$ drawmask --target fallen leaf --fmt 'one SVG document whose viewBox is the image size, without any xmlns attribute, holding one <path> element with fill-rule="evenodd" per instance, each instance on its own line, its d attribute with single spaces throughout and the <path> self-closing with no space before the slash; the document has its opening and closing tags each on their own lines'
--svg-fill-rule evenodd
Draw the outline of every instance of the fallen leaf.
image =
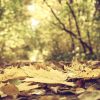
<svg viewBox="0 0 100 100">
<path fill-rule="evenodd" d="M 42 96 L 38 99 L 41 100 L 66 100 L 68 99 L 64 96 L 60 96 L 56 95 L 58 96 Z"/>
<path fill-rule="evenodd" d="M 57 93 L 57 92 L 59 88 L 59 86 L 52 86 L 48 88 L 52 91 L 52 92 Z"/>
<path fill-rule="evenodd" d="M 93 86 L 89 86 L 87 89 L 87 91 L 89 91 L 91 92 L 97 89 Z"/>
<path fill-rule="evenodd" d="M 36 95 L 43 95 L 47 92 L 43 89 L 35 89 L 31 91 L 31 94 Z"/>
<path fill-rule="evenodd" d="M 38 88 L 40 86 L 38 84 L 34 85 L 30 85 L 30 83 L 24 83 L 26 82 L 22 83 L 18 85 L 17 84 L 17 89 L 18 87 L 19 91 L 29 91 L 29 90 Z"/>
<path fill-rule="evenodd" d="M 80 94 L 86 91 L 84 90 L 86 89 L 80 88 L 76 88 L 76 92 L 74 93 L 79 94 Z"/>
<path fill-rule="evenodd" d="M 70 86 L 74 86 L 76 85 L 72 82 L 68 82 L 61 80 L 52 80 L 47 78 L 41 77 L 37 77 L 33 78 L 27 78 L 24 80 L 22 81 L 27 82 L 37 82 L 41 83 L 54 84 L 62 84 Z"/>
<path fill-rule="evenodd" d="M 17 95 L 19 92 L 18 88 L 13 84 L 7 84 L 1 87 L 1 91 L 5 94 L 9 95 L 10 96 Z"/>
<path fill-rule="evenodd" d="M 79 100 L 100 100 L 100 91 L 94 91 L 90 92 L 85 92 L 78 96 Z"/>
<path fill-rule="evenodd" d="M 1 90 L 0 93 L 0 97 L 4 97 L 8 95 L 4 94 Z"/>
<path fill-rule="evenodd" d="M 9 84 L 11 83 L 7 84 L 1 87 L 1 91 L 5 94 L 12 97 L 13 100 L 16 100 L 18 93 L 19 95 L 19 91 L 18 88 L 13 84 Z M 9 100 L 9 99 L 8 98 L 8 100 Z"/>
</svg>

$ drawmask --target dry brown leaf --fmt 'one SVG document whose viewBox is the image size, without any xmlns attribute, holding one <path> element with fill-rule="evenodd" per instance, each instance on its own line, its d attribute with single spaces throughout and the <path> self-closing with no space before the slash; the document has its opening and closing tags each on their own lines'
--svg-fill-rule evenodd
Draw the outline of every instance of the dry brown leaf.
<svg viewBox="0 0 100 100">
<path fill-rule="evenodd" d="M 87 91 L 89 91 L 91 92 L 97 89 L 92 85 L 93 86 L 89 86 L 87 89 Z"/>
<path fill-rule="evenodd" d="M 78 96 L 79 100 L 100 100 L 100 91 L 93 91 L 91 92 L 87 91 L 85 92 L 82 94 L 81 94 Z"/>
<path fill-rule="evenodd" d="M 19 93 L 19 91 L 17 87 L 13 84 L 9 84 L 11 83 L 7 84 L 1 87 L 1 91 L 5 94 L 11 97 L 12 99 L 10 100 L 16 100 L 17 96 Z"/>
<path fill-rule="evenodd" d="M 19 92 L 18 88 L 13 84 L 7 84 L 1 87 L 1 91 L 5 94 L 10 95 L 10 96 L 17 95 Z"/>
<path fill-rule="evenodd" d="M 38 99 L 41 100 L 68 100 L 67 97 L 63 96 L 57 96 L 59 95 L 55 96 L 42 96 Z"/>
</svg>

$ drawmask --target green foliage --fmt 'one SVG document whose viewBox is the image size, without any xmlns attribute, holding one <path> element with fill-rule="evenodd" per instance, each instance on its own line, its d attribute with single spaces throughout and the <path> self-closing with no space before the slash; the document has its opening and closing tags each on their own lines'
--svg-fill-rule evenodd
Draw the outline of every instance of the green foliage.
<svg viewBox="0 0 100 100">
<path fill-rule="evenodd" d="M 73 57 L 84 60 L 85 59 L 92 59 L 90 58 L 97 59 L 95 58 L 100 59 L 100 43 L 100 29 L 99 27 L 100 15 L 99 11 L 96 11 L 95 4 L 96 0 L 75 0 L 77 1 L 72 0 L 68 0 L 68 1 L 72 8 L 76 16 L 76 20 L 77 20 L 82 37 L 81 38 L 89 45 L 93 48 L 94 54 L 90 56 L 87 51 L 84 55 L 83 49 L 78 40 L 74 38 L 73 39 L 74 41 L 72 42 L 72 37 L 68 33 L 63 30 L 61 25 L 57 19 L 56 19 L 51 10 L 42 0 L 1 0 L 0 7 L 0 60 L 2 61 L 6 61 L 24 59 L 38 60 L 40 59 L 45 60 L 43 59 L 50 60 L 69 60 L 73 59 Z M 55 13 L 56 15 L 65 26 L 69 30 L 73 32 L 77 35 L 77 31 L 75 21 L 68 6 L 65 1 L 61 0 L 49 0 L 45 2 L 47 2 Z M 34 20 L 39 22 L 37 22 L 38 26 L 33 26 L 31 24 L 31 20 L 34 19 L 33 24 L 37 24 Z M 29 5 L 32 11 L 31 12 L 26 9 Z M 77 51 L 76 50 L 78 46 L 81 50 Z M 31 7 L 33 3 L 34 7 L 32 9 Z M 72 44 L 74 44 L 74 48 L 73 49 Z"/>
<path fill-rule="evenodd" d="M 25 38 L 30 39 L 32 31 L 32 30 L 28 28 L 28 26 L 26 18 L 28 18 L 23 14 L 24 8 L 23 10 L 24 5 L 23 7 L 21 0 L 15 0 L 17 1 L 13 0 L 7 1 L 8 0 L 3 0 L 1 6 L 3 6 L 4 11 L 2 16 L 0 17 L 2 17 L 0 21 L 0 49 L 1 47 L 0 52 L 0 57 L 1 61 L 4 60 L 8 61 L 10 60 L 14 60 L 22 58 L 25 59 L 27 58 L 27 52 L 26 54 L 27 48 L 25 52 L 24 48 L 27 46 L 26 40 L 27 39 Z"/>
</svg>

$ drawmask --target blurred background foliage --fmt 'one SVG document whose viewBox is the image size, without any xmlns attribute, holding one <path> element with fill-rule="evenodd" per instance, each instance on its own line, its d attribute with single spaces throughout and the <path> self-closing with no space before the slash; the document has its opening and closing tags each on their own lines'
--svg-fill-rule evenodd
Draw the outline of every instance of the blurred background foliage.
<svg viewBox="0 0 100 100">
<path fill-rule="evenodd" d="M 71 60 L 76 58 L 80 60 L 88 60 L 92 59 L 96 60 L 96 59 L 100 60 L 100 0 L 0 0 L 0 62 L 6 61 L 27 60 L 35 61 L 56 60 Z"/>
</svg>

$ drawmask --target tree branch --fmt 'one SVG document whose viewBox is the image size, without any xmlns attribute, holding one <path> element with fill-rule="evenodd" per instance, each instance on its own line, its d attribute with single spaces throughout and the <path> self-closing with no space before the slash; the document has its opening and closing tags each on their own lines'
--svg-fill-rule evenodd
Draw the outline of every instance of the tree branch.
<svg viewBox="0 0 100 100">
<path fill-rule="evenodd" d="M 67 2 L 66 3 L 68 6 L 74 19 L 76 26 L 77 31 L 80 38 L 81 38 L 81 34 L 79 26 L 77 20 L 76 16 L 73 9 L 72 9 L 71 5 Z"/>
<path fill-rule="evenodd" d="M 92 49 L 87 43 L 82 40 L 81 35 L 78 24 L 76 19 L 76 15 L 74 14 L 72 9 L 70 8 L 71 11 L 73 15 L 74 19 L 76 23 L 76 27 L 77 29 L 78 35 L 77 35 L 68 29 L 65 25 L 56 14 L 49 4 L 48 4 L 46 0 L 44 1 L 46 4 L 50 9 L 52 13 L 61 26 L 61 30 L 62 29 L 67 33 L 70 35 L 71 35 L 76 39 L 80 41 L 80 43 L 82 46 L 84 50 L 84 53 L 86 53 L 86 49 L 87 47 L 91 54 L 92 53 L 93 53 Z M 70 7 L 71 7 L 69 4 L 67 5 Z M 85 47 L 86 47 L 86 48 L 85 49 Z"/>
<path fill-rule="evenodd" d="M 82 38 L 79 26 L 77 20 L 75 13 L 73 9 L 69 3 L 67 1 L 66 3 L 68 6 L 70 10 L 75 22 L 78 35 L 79 40 L 84 50 L 84 52 L 86 52 L 86 48 L 88 48 L 91 53 L 93 52 L 92 49 L 91 45 L 89 45 L 85 42 L 82 40 Z"/>
<path fill-rule="evenodd" d="M 65 25 L 56 14 L 48 3 L 45 1 L 46 4 L 50 9 L 52 13 L 61 26 L 61 30 L 62 29 L 69 34 L 70 34 L 75 38 L 77 39 L 78 38 L 76 34 L 71 31 L 67 29 Z"/>
</svg>

